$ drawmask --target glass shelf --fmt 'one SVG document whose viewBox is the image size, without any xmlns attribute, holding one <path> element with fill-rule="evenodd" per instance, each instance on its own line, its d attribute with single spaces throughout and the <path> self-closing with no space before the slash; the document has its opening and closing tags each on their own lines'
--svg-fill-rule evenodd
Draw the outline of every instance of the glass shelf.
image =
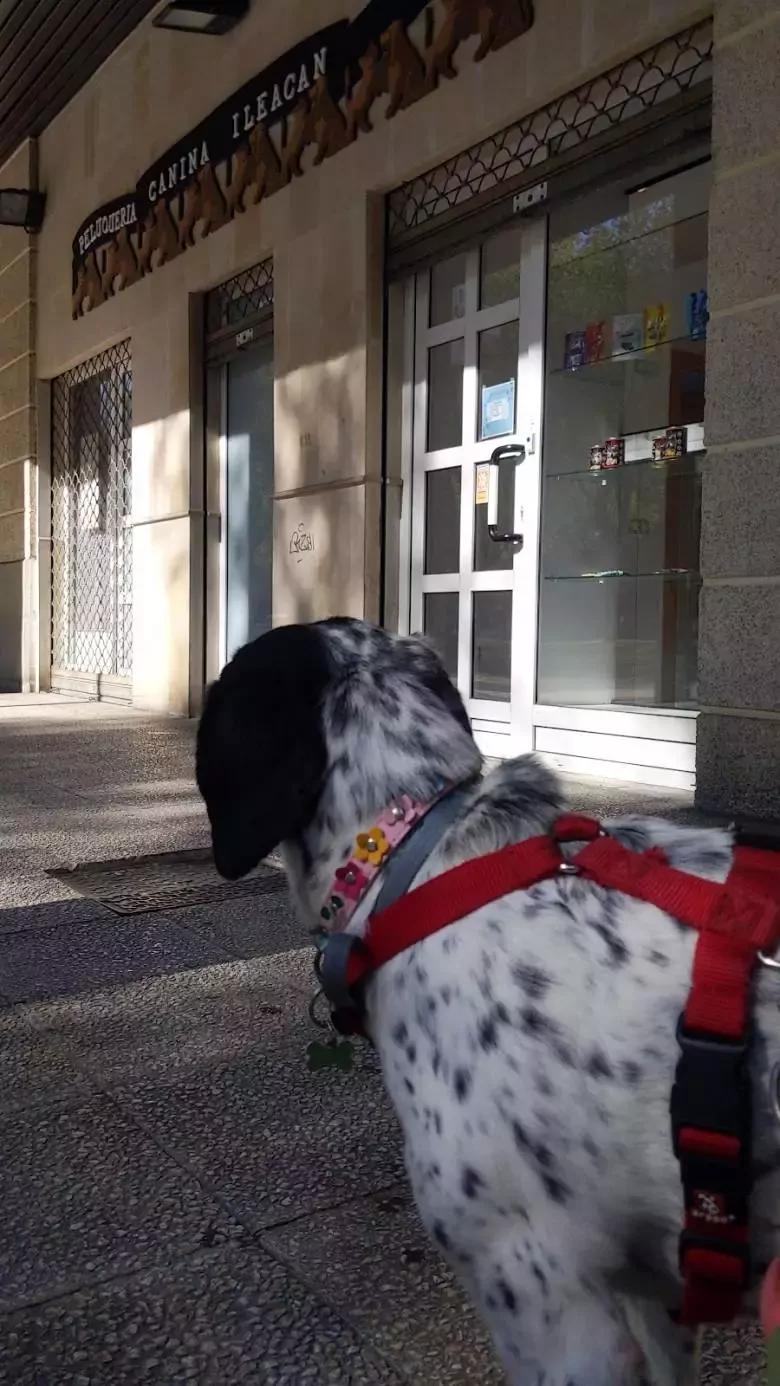
<svg viewBox="0 0 780 1386">
<path fill-rule="evenodd" d="M 679 234 L 676 228 L 686 228 L 698 221 L 703 221 L 706 228 L 707 211 L 701 211 L 676 221 L 670 219 L 633 234 L 622 236 L 618 234 L 616 238 L 589 249 L 586 243 L 582 249 L 571 250 L 572 238 L 568 238 L 563 244 L 570 248 L 568 254 L 552 246 L 550 260 L 551 269 L 558 270 L 591 262 L 601 256 L 618 253 L 649 239 L 666 234 Z M 611 223 L 607 222 L 598 225 L 589 232 L 580 233 L 579 239 L 580 243 L 587 240 L 589 234 L 595 238 L 595 233 L 602 232 Z"/>
<path fill-rule="evenodd" d="M 549 474 L 544 480 L 549 481 L 555 481 L 570 478 L 578 478 L 589 477 L 605 479 L 626 470 L 641 467 L 652 467 L 654 471 L 661 472 L 680 467 L 685 461 L 691 459 L 695 460 L 705 455 L 706 449 L 702 448 L 685 452 L 678 457 L 661 461 L 654 461 L 652 457 L 646 457 L 624 461 L 617 467 L 586 468 Z"/>
<path fill-rule="evenodd" d="M 617 579 L 637 579 L 658 577 L 678 579 L 693 577 L 698 579 L 699 575 L 696 569 L 661 569 L 645 572 L 635 572 L 627 570 L 618 570 L 602 572 L 571 574 L 559 574 L 544 575 L 544 582 L 595 581 L 601 582 Z"/>
<path fill-rule="evenodd" d="M 601 370 L 611 365 L 616 365 L 622 370 L 625 363 L 631 361 L 644 361 L 656 357 L 667 348 L 684 345 L 704 355 L 707 338 L 684 335 L 630 351 L 607 355 L 597 360 L 574 367 L 561 366 L 548 369 L 548 375 L 555 377 L 582 377 L 585 373 Z M 584 377 L 591 383 L 593 378 L 590 374 Z"/>
</svg>

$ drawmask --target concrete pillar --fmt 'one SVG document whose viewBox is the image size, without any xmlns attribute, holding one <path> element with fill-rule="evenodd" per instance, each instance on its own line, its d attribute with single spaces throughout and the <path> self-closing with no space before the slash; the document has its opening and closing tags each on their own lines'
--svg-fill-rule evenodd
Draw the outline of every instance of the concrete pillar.
<svg viewBox="0 0 780 1386">
<path fill-rule="evenodd" d="M 780 3 L 776 0 L 718 0 L 715 9 L 716 31 L 713 136 L 715 178 L 710 219 L 710 306 L 705 430 L 708 450 L 703 472 L 702 589 L 699 644 L 700 714 L 698 727 L 697 800 L 700 807 L 780 818 L 780 236 L 780 128 L 777 87 L 780 70 Z"/>
<path fill-rule="evenodd" d="M 35 240 L 22 229 L 0 226 L 0 691 L 28 691 L 37 688 L 37 506 L 35 388 Z M 37 184 L 36 146 L 28 140 L 0 170 L 0 187 L 34 188 Z"/>
</svg>

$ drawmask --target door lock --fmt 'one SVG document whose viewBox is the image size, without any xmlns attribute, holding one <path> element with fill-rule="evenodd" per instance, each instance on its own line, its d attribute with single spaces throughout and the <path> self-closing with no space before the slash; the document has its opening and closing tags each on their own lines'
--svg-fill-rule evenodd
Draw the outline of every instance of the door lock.
<svg viewBox="0 0 780 1386">
<path fill-rule="evenodd" d="M 516 465 L 526 458 L 526 447 L 521 444 L 507 444 L 494 449 L 488 464 L 488 483 L 487 526 L 490 539 L 496 543 L 511 543 L 520 548 L 523 542 L 523 534 L 508 532 L 499 532 L 497 527 L 498 519 L 499 473 L 502 464 Z"/>
</svg>

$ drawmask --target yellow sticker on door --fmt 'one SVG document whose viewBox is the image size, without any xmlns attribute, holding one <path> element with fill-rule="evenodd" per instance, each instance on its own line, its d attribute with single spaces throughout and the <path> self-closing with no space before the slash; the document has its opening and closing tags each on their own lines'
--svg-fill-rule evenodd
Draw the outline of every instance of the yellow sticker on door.
<svg viewBox="0 0 780 1386">
<path fill-rule="evenodd" d="M 488 503 L 489 482 L 489 464 L 482 464 L 477 466 L 476 473 L 475 504 L 480 505 Z"/>
</svg>

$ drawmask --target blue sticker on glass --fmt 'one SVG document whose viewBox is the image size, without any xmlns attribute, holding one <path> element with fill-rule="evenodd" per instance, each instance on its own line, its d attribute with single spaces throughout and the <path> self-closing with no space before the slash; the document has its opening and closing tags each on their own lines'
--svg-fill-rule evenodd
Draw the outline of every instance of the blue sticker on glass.
<svg viewBox="0 0 780 1386">
<path fill-rule="evenodd" d="M 514 433 L 515 393 L 515 380 L 508 381 L 482 388 L 481 405 L 481 439 L 487 439 Z"/>
</svg>

